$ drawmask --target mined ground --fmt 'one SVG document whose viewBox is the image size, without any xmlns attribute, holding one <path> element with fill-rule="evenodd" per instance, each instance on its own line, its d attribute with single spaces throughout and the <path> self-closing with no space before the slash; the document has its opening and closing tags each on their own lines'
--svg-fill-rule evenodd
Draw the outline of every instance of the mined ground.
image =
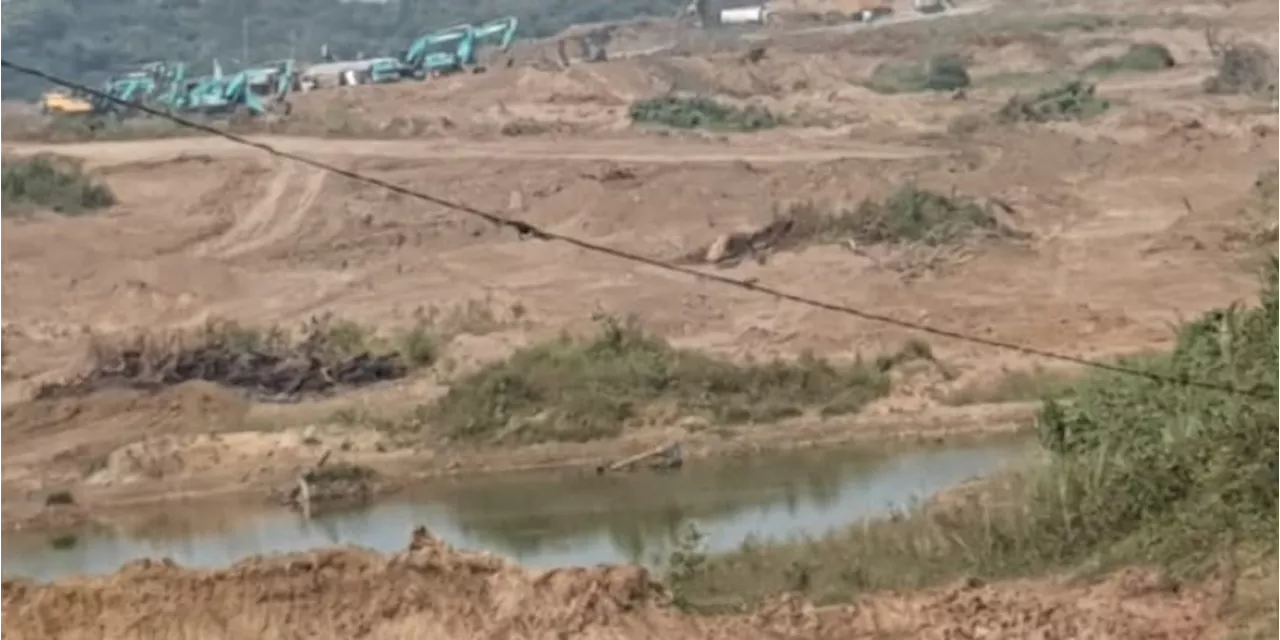
<svg viewBox="0 0 1280 640">
<path fill-rule="evenodd" d="M 1207 587 L 1175 586 L 1143 572 L 1129 571 L 1088 587 L 1055 582 L 984 585 L 973 583 L 930 592 L 876 595 L 845 606 L 816 608 L 794 597 L 783 597 L 746 615 L 690 616 L 671 606 L 670 594 L 642 568 L 633 566 L 558 569 L 534 574 L 492 556 L 458 552 L 419 529 L 407 551 L 387 557 L 364 550 L 327 550 L 270 558 L 252 558 L 220 571 L 196 571 L 150 560 L 130 564 L 111 577 L 65 581 L 52 586 L 7 580 L 3 586 L 3 632 L 7 638 L 365 638 L 743 638 L 847 639 L 852 638 L 1219 638 L 1225 630 L 1213 621 L 1223 595 Z"/>
<path fill-rule="evenodd" d="M 1076 356 L 1105 357 L 1166 345 L 1175 321 L 1256 293 L 1255 258 L 1276 236 L 1275 211 L 1258 203 L 1257 178 L 1280 154 L 1280 115 L 1261 97 L 1205 95 L 1201 83 L 1216 67 L 1203 33 L 1204 19 L 1278 51 L 1276 4 L 1260 0 L 1237 3 L 1102 3 L 1026 8 L 856 32 L 839 29 L 773 37 L 760 56 L 736 38 L 690 39 L 674 51 L 559 69 L 517 66 L 415 86 L 367 87 L 301 96 L 295 118 L 262 143 L 607 246 L 671 260 L 702 254 L 729 234 L 759 229 L 796 201 L 834 212 L 912 185 L 995 203 L 1014 240 L 889 249 L 836 242 L 705 269 L 900 319 Z M 5 142 L 4 152 L 49 151 L 78 158 L 114 191 L 118 204 L 100 214 L 4 216 L 0 223 L 3 287 L 4 380 L 0 387 L 0 514 L 8 524 L 59 525 L 39 509 L 46 493 L 68 488 L 88 510 L 139 500 L 285 485 L 325 452 L 399 476 L 547 465 L 588 465 L 670 439 L 683 439 L 695 454 L 887 435 L 934 436 L 1013 428 L 1028 419 L 1026 406 L 944 406 L 947 397 L 1033 365 L 1027 358 L 951 340 L 931 339 L 933 353 L 947 368 L 896 372 L 892 393 L 852 420 L 807 421 L 732 437 L 676 417 L 612 442 L 462 448 L 425 426 L 406 438 L 377 424 L 443 392 L 457 376 L 542 337 L 592 328 L 594 315 L 633 316 L 674 344 L 738 360 L 814 352 L 837 358 L 884 355 L 918 334 L 512 234 L 450 210 L 222 141 L 167 139 L 42 145 Z M 392 559 L 332 550 L 289 559 L 255 559 L 216 574 L 137 565 L 105 579 L 38 588 L 0 583 L 1 637 L 180 637 L 307 636 L 310 622 L 339 637 L 550 637 L 550 630 L 581 628 L 583 637 L 763 637 L 769 627 L 754 618 L 690 618 L 662 605 L 639 569 L 569 570 L 539 577 L 425 543 L 423 548 Z M 439 365 L 392 383 L 290 404 L 265 404 L 208 383 L 33 400 L 39 387 L 83 371 L 87 346 L 117 334 L 197 327 L 214 318 L 293 328 L 322 313 L 391 331 L 442 314 L 455 324 Z M 1117 578 L 1100 586 L 1012 585 L 876 598 L 851 609 L 772 614 L 784 637 L 1214 637 L 1212 599 L 1190 588 L 1170 593 Z M 1085 122 L 1001 124 L 990 119 L 1013 95 L 1056 85 L 1071 70 L 1148 40 L 1167 46 L 1176 68 L 1101 78 L 1096 90 L 1112 108 Z M 683 132 L 631 127 L 630 102 L 673 90 L 701 92 L 785 114 L 785 126 L 755 133 Z M 969 91 L 883 95 L 863 86 L 880 63 L 940 53 L 965 55 L 975 84 Z"/>
<path fill-rule="evenodd" d="M 447 209 L 215 139 L 171 138 L 50 145 L 6 140 L 5 155 L 46 151 L 77 158 L 117 196 L 111 209 L 73 217 L 41 212 L 3 219 L 3 490 L 5 527 L 67 528 L 141 501 L 284 488 L 322 456 L 375 468 L 389 483 L 436 474 L 558 465 L 592 465 L 674 439 L 690 457 L 865 438 L 939 438 L 1024 426 L 1034 406 L 981 390 L 1035 364 L 1025 356 L 917 334 L 506 232 Z M 617 42 L 664 51 L 560 68 L 541 59 L 426 84 L 345 89 L 299 96 L 295 115 L 259 141 L 404 186 L 598 243 L 668 260 L 725 253 L 734 233 L 760 230 L 797 202 L 820 212 L 846 210 L 912 185 L 987 202 L 1009 234 L 939 246 L 867 247 L 848 238 L 698 268 L 901 319 L 1075 356 L 1108 357 L 1167 345 L 1176 321 L 1254 294 L 1257 257 L 1275 249 L 1274 172 L 1269 204 L 1255 185 L 1276 164 L 1277 126 L 1274 99 L 1205 93 L 1202 82 L 1217 69 L 1203 26 L 1276 50 L 1274 2 L 1114 3 L 1099 0 L 1083 5 L 1022 4 L 874 29 L 768 30 L 769 40 L 690 36 L 664 22 L 628 26 Z M 792 597 L 735 615 L 690 616 L 639 567 L 572 568 L 534 574 L 490 557 L 458 553 L 422 532 L 406 552 L 389 557 L 350 548 L 251 560 L 211 573 L 144 561 L 104 577 L 42 585 L 5 581 L 3 634 L 15 638 L 476 638 L 1205 638 L 1225 636 L 1223 612 L 1236 587 L 1173 583 L 1133 570 L 1087 584 L 1058 579 L 867 596 L 844 607 L 815 607 Z M 934 361 L 892 371 L 892 391 L 851 419 L 794 418 L 780 428 L 733 430 L 676 414 L 613 440 L 520 446 L 457 443 L 424 423 L 407 432 L 391 428 L 467 373 L 539 339 L 593 328 L 599 315 L 630 316 L 676 345 L 740 361 L 815 352 L 841 361 L 896 353 L 909 338 L 927 338 Z M 211 383 L 38 396 L 40 388 L 84 372 L 89 349 L 125 335 L 200 327 L 212 319 L 294 328 L 326 313 L 391 333 L 429 318 L 449 325 L 438 362 L 403 379 L 275 405 Z M 992 119 L 1010 97 L 1058 84 L 1075 71 L 1138 42 L 1160 42 L 1178 62 L 1172 69 L 1101 77 L 1096 90 L 1112 107 L 1088 121 L 1007 124 Z M 752 134 L 633 127 L 630 104 L 672 91 L 713 94 L 727 104 L 763 106 L 784 117 L 784 126 Z M 963 93 L 878 94 L 864 86 L 878 65 L 939 53 L 962 55 L 975 84 Z M 65 489 L 76 504 L 45 507 L 45 498 Z"/>
<path fill-rule="evenodd" d="M 797 201 L 833 212 L 911 184 L 994 203 L 1018 240 L 885 250 L 838 242 L 708 270 L 913 322 L 1078 356 L 1105 357 L 1166 345 L 1176 320 L 1253 294 L 1256 254 L 1275 244 L 1274 212 L 1258 206 L 1255 179 L 1276 164 L 1277 124 L 1273 104 L 1249 96 L 1205 94 L 1201 82 L 1216 70 L 1202 24 L 1274 49 L 1276 33 L 1251 30 L 1274 23 L 1274 3 L 1021 7 L 858 31 L 772 32 L 772 42 L 687 38 L 674 50 L 558 69 L 520 65 L 423 84 L 342 89 L 299 96 L 295 116 L 260 141 L 390 182 L 613 247 L 673 261 L 703 251 L 729 233 L 758 229 Z M 1025 425 L 1027 407 L 941 407 L 948 394 L 1032 365 L 1031 359 L 966 343 L 930 338 L 934 354 L 949 370 L 897 375 L 893 392 L 853 420 L 800 424 L 785 434 L 761 428 L 733 440 L 678 419 L 610 442 L 500 450 L 458 446 L 425 429 L 406 440 L 363 417 L 394 415 L 441 393 L 459 375 L 537 339 L 592 328 L 595 315 L 631 316 L 675 344 L 739 360 L 812 351 L 840 359 L 891 353 L 916 334 L 505 232 L 459 213 L 217 139 L 169 138 L 68 144 L 5 143 L 6 155 L 47 151 L 78 158 L 113 190 L 119 203 L 104 213 L 74 217 L 40 214 L 3 220 L 4 384 L 3 480 L 6 527 L 35 516 L 47 492 L 70 488 L 87 508 L 190 492 L 257 490 L 287 482 L 327 450 L 396 476 L 598 461 L 672 439 L 686 440 L 692 453 L 890 435 L 933 436 Z M 428 315 L 453 315 L 456 326 L 440 365 L 401 381 L 282 406 L 249 401 L 230 390 L 206 384 L 34 400 L 38 387 L 82 371 L 88 346 L 119 334 L 196 327 L 213 318 L 291 327 L 326 313 L 390 331 Z M 1166 45 L 1179 64 L 1170 70 L 1107 76 L 1096 89 L 1113 107 L 1086 122 L 1000 124 L 989 119 L 1012 96 L 1059 83 L 1061 73 L 1148 40 Z M 674 90 L 715 94 L 727 103 L 759 105 L 786 116 L 785 126 L 757 133 L 687 132 L 631 126 L 630 103 Z M 975 85 L 966 92 L 883 95 L 862 86 L 879 63 L 946 51 L 967 57 Z"/>
</svg>

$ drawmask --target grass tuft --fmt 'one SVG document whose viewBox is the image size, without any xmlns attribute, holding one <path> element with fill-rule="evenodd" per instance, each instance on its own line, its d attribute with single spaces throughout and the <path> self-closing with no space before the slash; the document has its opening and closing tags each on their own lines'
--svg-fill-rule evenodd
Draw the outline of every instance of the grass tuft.
<svg viewBox="0 0 1280 640">
<path fill-rule="evenodd" d="M 970 86 L 971 82 L 966 63 L 961 57 L 951 54 L 942 54 L 930 58 L 927 62 L 901 61 L 890 60 L 882 63 L 875 68 L 865 86 L 877 92 L 885 94 L 914 93 L 929 91 L 952 91 Z"/>
<path fill-rule="evenodd" d="M 20 158 L 6 158 L 0 171 L 0 195 L 5 216 L 19 215 L 33 210 L 46 209 L 68 215 L 75 215 L 111 206 L 117 202 L 110 189 L 84 173 L 78 161 L 46 154 Z"/>
<path fill-rule="evenodd" d="M 693 262 L 710 262 L 727 265 L 750 255 L 759 258 L 769 251 L 800 250 L 806 246 L 854 241 L 858 245 L 922 245 L 928 247 L 959 244 L 966 240 L 982 237 L 1019 236 L 1017 231 L 1006 226 L 984 205 L 961 195 L 945 195 L 908 184 L 881 200 L 868 199 L 851 209 L 828 211 L 811 202 L 796 202 L 775 214 L 773 222 L 754 232 L 729 234 L 710 246 L 701 248 L 686 255 L 684 259 Z"/>
<path fill-rule="evenodd" d="M 453 438 L 466 441 L 581 441 L 617 435 L 630 426 L 673 415 L 699 415 L 719 423 L 773 422 L 798 415 L 811 408 L 828 413 L 853 413 L 888 391 L 888 376 L 862 361 L 840 366 L 808 355 L 795 361 L 736 364 L 675 347 L 635 326 L 634 322 L 605 318 L 597 335 L 585 339 L 566 336 L 519 350 L 508 359 L 487 366 L 457 381 L 428 411 L 428 420 Z"/>
<path fill-rule="evenodd" d="M 1169 50 L 1162 45 L 1155 43 L 1136 43 L 1131 45 L 1127 51 L 1119 56 L 1107 56 L 1099 59 L 1088 65 L 1084 70 L 1085 74 L 1100 75 L 1107 75 L 1123 72 L 1154 72 L 1171 68 L 1176 65 L 1176 61 Z"/>
<path fill-rule="evenodd" d="M 1275 100 L 1277 93 L 1277 61 L 1273 52 L 1266 47 L 1255 43 L 1241 42 L 1220 42 L 1211 30 L 1205 34 L 1208 46 L 1217 63 L 1216 73 L 1205 81 L 1204 89 L 1211 94 L 1237 94 L 1255 96 Z"/>
<path fill-rule="evenodd" d="M 1021 95 L 1014 95 L 1001 109 L 996 116 L 998 120 L 1005 123 L 1027 122 L 1042 123 L 1059 121 L 1086 120 L 1101 114 L 1110 108 L 1110 102 L 1095 95 L 1095 86 L 1078 81 L 1072 81 L 1058 87 L 1042 91 L 1029 98 Z"/>
<path fill-rule="evenodd" d="M 752 106 L 741 108 L 722 104 L 710 98 L 697 96 L 688 97 L 676 96 L 665 96 L 635 101 L 628 112 L 632 121 L 638 124 L 653 124 L 682 129 L 705 129 L 719 131 L 753 131 L 772 128 L 781 124 L 781 119 L 765 108 Z"/>
</svg>

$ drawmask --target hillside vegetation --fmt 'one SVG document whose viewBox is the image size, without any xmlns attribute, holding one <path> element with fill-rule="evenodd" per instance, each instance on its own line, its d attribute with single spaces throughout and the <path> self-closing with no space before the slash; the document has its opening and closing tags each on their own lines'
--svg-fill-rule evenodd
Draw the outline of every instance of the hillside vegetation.
<svg viewBox="0 0 1280 640">
<path fill-rule="evenodd" d="M 1277 268 L 1273 258 L 1265 274 L 1259 303 L 1214 310 L 1180 327 L 1173 350 L 1132 360 L 1126 365 L 1160 374 L 1160 380 L 1103 371 L 1087 375 L 1070 391 L 1071 401 L 1046 400 L 1037 425 L 1044 451 L 1042 463 L 982 488 L 987 498 L 923 507 L 887 520 L 860 525 L 811 541 L 745 545 L 734 553 L 700 559 L 698 568 L 678 585 L 686 596 L 702 602 L 723 602 L 726 596 L 758 597 L 784 590 L 799 591 L 819 601 L 839 601 L 864 590 L 918 588 L 962 576 L 987 578 L 1034 574 L 1066 567 L 1103 568 L 1135 564 L 1162 566 L 1170 576 L 1193 576 L 1211 571 L 1236 554 L 1274 559 L 1276 550 L 1277 402 Z M 1237 389 L 1237 394 L 1171 382 L 1186 380 Z"/>
<path fill-rule="evenodd" d="M 448 2 L 444 0 L 396 0 L 383 3 L 333 0 L 232 0 L 223 3 L 204 0 L 118 0 L 110 3 L 85 0 L 13 0 L 5 2 L 2 32 L 6 46 L 5 57 L 75 79 L 98 83 L 114 72 L 153 60 L 181 61 L 206 65 L 213 57 L 233 67 L 243 58 L 259 62 L 288 57 L 315 59 L 326 42 L 336 56 L 373 55 L 398 52 L 419 35 L 463 22 L 477 22 L 512 14 L 521 20 L 520 37 L 542 37 L 556 33 L 568 25 L 649 15 L 673 15 L 681 4 L 678 0 L 632 0 L 576 2 L 565 0 L 490 0 L 474 3 Z M 43 88 L 40 82 L 9 71 L 2 75 L 5 98 L 33 97 Z"/>
</svg>

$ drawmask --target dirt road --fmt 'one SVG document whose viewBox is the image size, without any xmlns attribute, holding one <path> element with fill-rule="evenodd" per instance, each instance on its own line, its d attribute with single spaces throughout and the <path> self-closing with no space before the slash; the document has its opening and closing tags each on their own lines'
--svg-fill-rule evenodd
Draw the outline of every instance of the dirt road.
<svg viewBox="0 0 1280 640">
<path fill-rule="evenodd" d="M 828 162 L 851 159 L 907 160 L 941 155 L 945 152 L 938 149 L 845 141 L 838 146 L 794 145 L 782 149 L 778 144 L 739 142 L 732 145 L 709 143 L 699 144 L 666 140 L 511 140 L 489 143 L 464 140 L 418 140 L 412 141 L 346 140 L 295 137 L 257 136 L 249 139 L 281 151 L 312 156 L 373 157 L 430 160 L 477 160 L 492 159 L 534 161 L 609 161 L 654 164 L 704 164 L 746 162 L 763 164 Z M 6 143 L 5 153 L 26 154 L 45 152 L 83 158 L 95 164 L 116 164 L 134 162 L 155 162 L 193 155 L 227 157 L 263 154 L 261 150 L 216 138 L 169 138 L 169 139 L 63 144 Z"/>
</svg>

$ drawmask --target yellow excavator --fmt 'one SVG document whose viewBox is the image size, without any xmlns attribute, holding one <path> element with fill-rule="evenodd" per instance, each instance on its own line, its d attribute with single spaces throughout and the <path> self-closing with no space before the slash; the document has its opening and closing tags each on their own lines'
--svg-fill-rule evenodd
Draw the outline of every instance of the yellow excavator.
<svg viewBox="0 0 1280 640">
<path fill-rule="evenodd" d="M 50 90 L 41 95 L 40 106 L 43 113 L 55 115 L 87 115 L 95 112 L 95 106 L 90 100 L 77 94 L 61 90 Z"/>
</svg>

